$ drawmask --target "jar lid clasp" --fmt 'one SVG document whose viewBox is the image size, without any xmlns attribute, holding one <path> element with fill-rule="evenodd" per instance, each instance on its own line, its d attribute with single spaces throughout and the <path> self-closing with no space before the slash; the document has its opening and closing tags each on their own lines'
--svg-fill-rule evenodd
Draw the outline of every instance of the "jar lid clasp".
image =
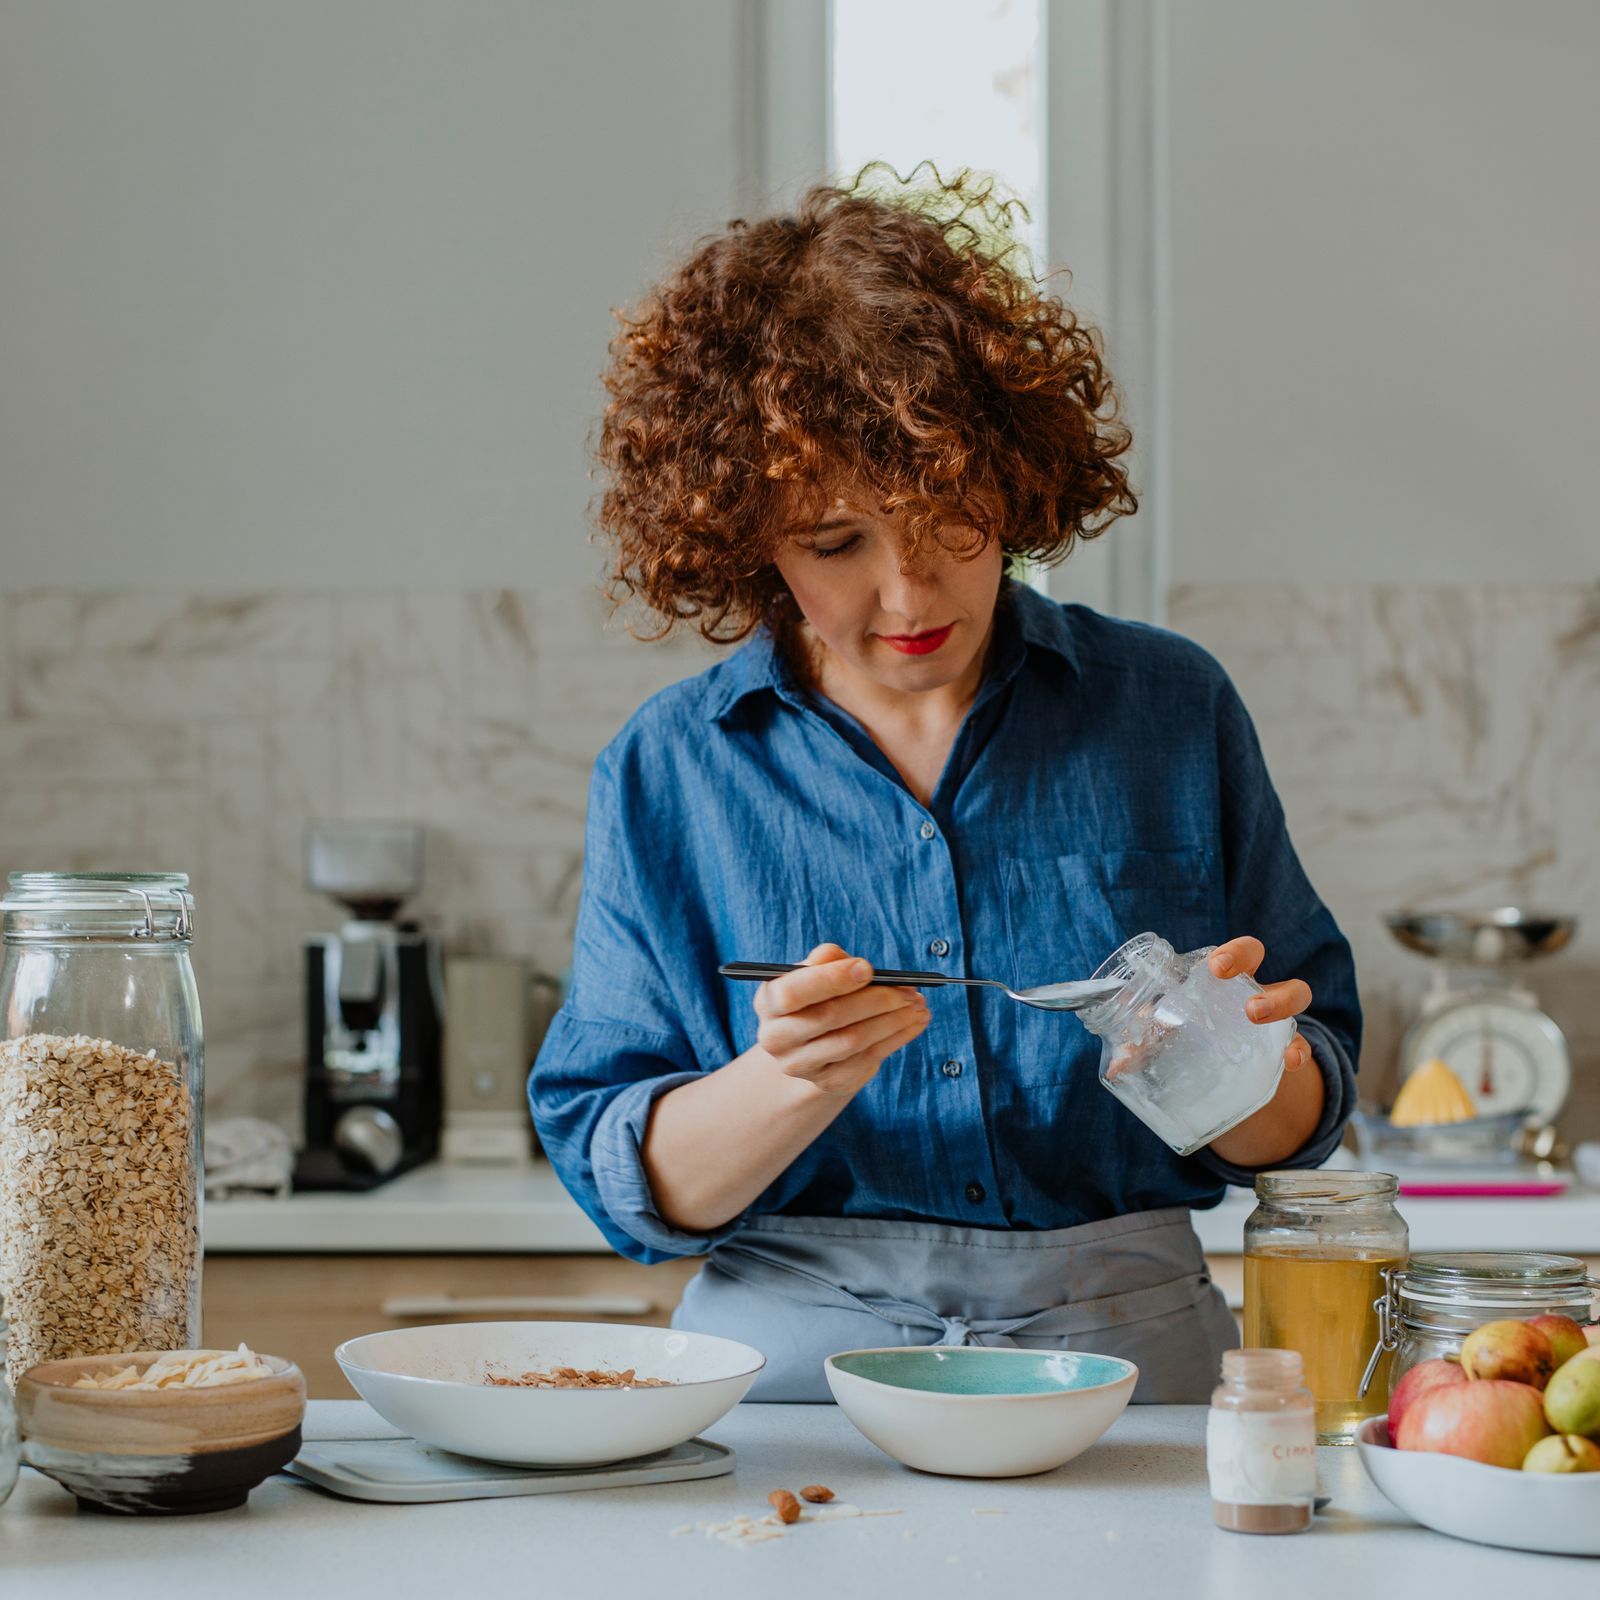
<svg viewBox="0 0 1600 1600">
<path fill-rule="evenodd" d="M 1383 1355 L 1396 1349 L 1399 1343 L 1397 1329 L 1398 1310 L 1396 1290 L 1397 1269 L 1387 1268 L 1382 1270 L 1385 1291 L 1372 1303 L 1378 1319 L 1378 1339 L 1362 1376 L 1357 1397 L 1365 1398 Z"/>
</svg>

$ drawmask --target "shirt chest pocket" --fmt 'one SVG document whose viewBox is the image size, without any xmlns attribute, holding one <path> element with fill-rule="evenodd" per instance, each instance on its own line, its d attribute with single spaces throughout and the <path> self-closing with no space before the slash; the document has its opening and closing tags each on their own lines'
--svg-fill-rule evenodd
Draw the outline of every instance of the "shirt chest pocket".
<svg viewBox="0 0 1600 1600">
<path fill-rule="evenodd" d="M 863 879 L 850 873 L 847 852 L 806 854 L 798 840 L 791 849 L 755 850 L 721 881 L 711 912 L 715 961 L 749 960 L 800 964 L 817 945 L 830 941 L 881 966 L 909 967 L 927 964 L 897 911 L 896 895 L 867 893 Z M 729 1038 L 732 1054 L 740 1054 L 754 1045 L 760 1020 L 754 1010 L 755 984 L 714 979 L 725 984 Z"/>
<path fill-rule="evenodd" d="M 1226 929 L 1224 897 L 1215 852 L 1202 846 L 1167 850 L 1134 850 L 1007 858 L 1003 864 L 1003 889 L 1014 988 L 1088 976 L 1126 940 L 1146 931 L 1160 934 L 1180 952 L 1221 941 L 1237 930 Z"/>
</svg>

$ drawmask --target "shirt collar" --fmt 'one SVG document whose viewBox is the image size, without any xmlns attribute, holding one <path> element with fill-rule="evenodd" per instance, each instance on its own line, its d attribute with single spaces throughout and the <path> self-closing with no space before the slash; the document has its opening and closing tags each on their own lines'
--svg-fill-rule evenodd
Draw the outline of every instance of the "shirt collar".
<svg viewBox="0 0 1600 1600">
<path fill-rule="evenodd" d="M 1002 587 L 996 613 L 996 631 L 987 678 L 988 685 L 998 687 L 1014 678 L 1025 660 L 1043 653 L 1056 658 L 1074 673 L 1079 672 L 1079 661 L 1066 608 L 1022 584 L 1007 578 Z M 803 694 L 769 629 L 764 628 L 714 669 L 717 682 L 706 708 L 709 720 L 723 721 L 741 702 L 766 690 L 791 703 L 799 703 Z"/>
<path fill-rule="evenodd" d="M 1076 675 L 1081 675 L 1081 665 L 1068 607 L 1023 584 L 1008 579 L 1004 590 L 1017 628 L 1028 647 L 1050 652 L 1057 657 Z"/>
</svg>

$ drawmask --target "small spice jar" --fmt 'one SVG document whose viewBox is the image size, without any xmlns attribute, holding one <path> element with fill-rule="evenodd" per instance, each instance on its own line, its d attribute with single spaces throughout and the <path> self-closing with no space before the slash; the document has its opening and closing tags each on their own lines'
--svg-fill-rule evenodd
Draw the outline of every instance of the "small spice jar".
<svg viewBox="0 0 1600 1600">
<path fill-rule="evenodd" d="M 194 1347 L 199 1340 L 202 1031 L 192 966 L 193 906 L 186 875 L 13 873 L 1 906 L 4 945 L 0 976 L 0 1285 L 9 1315 L 9 1381 L 37 1363 L 80 1355 Z"/>
<path fill-rule="evenodd" d="M 1222 1380 L 1213 1393 L 1207 1424 L 1207 1464 L 1215 1524 L 1230 1531 L 1258 1534 L 1294 1533 L 1309 1527 L 1316 1493 L 1315 1412 L 1313 1396 L 1303 1383 L 1303 1364 L 1298 1351 L 1247 1348 L 1225 1352 L 1222 1361 Z"/>
<path fill-rule="evenodd" d="M 1206 962 L 1213 946 L 1178 955 L 1171 944 L 1150 932 L 1127 941 L 1096 970 L 1095 979 L 1120 979 L 1122 991 L 1078 1013 L 1082 1023 L 1102 1040 L 1101 1083 L 1180 1155 L 1190 1155 L 1271 1101 L 1282 1075 L 1284 1052 L 1296 1030 L 1293 1020 L 1260 1024 L 1247 1017 L 1246 1005 L 1263 990 L 1248 974 L 1217 979 Z"/>
<path fill-rule="evenodd" d="M 1563 1314 L 1582 1324 L 1589 1323 L 1600 1282 L 1588 1275 L 1583 1261 L 1569 1256 L 1531 1252 L 1443 1252 L 1416 1254 L 1401 1269 L 1384 1273 L 1385 1287 L 1378 1300 L 1378 1330 L 1371 1365 L 1373 1400 L 1381 1405 L 1403 1373 L 1424 1360 L 1457 1356 L 1467 1336 L 1485 1322 L 1503 1319 L 1526 1319 L 1545 1314 Z M 1381 1378 L 1381 1362 L 1392 1352 L 1387 1382 Z"/>
</svg>

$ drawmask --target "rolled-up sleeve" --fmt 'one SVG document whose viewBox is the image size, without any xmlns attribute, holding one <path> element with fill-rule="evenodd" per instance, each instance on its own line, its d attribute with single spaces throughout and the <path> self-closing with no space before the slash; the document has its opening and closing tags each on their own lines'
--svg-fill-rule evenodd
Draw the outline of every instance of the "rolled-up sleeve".
<svg viewBox="0 0 1600 1600">
<path fill-rule="evenodd" d="M 681 1041 L 613 1023 L 576 1018 L 565 1010 L 554 1020 L 529 1082 L 535 1120 L 543 1145 L 563 1183 L 618 1252 L 646 1263 L 703 1252 L 735 1233 L 746 1219 L 741 1215 L 713 1233 L 693 1234 L 673 1228 L 660 1216 L 643 1166 L 642 1147 L 653 1105 L 662 1095 L 701 1076 L 698 1069 L 681 1065 L 686 1056 Z"/>
<path fill-rule="evenodd" d="M 1222 782 L 1224 866 L 1229 930 L 1261 939 L 1267 952 L 1257 978 L 1264 984 L 1297 977 L 1308 983 L 1313 996 L 1309 1011 L 1297 1020 L 1325 1084 L 1324 1107 L 1316 1129 L 1298 1152 L 1271 1164 L 1274 1169 L 1318 1167 L 1338 1147 L 1357 1102 L 1356 1077 L 1362 1022 L 1353 957 L 1347 940 L 1307 879 L 1291 842 L 1282 808 L 1269 776 L 1251 720 L 1231 683 L 1224 682 L 1218 714 L 1218 756 Z M 1193 1158 L 1228 1183 L 1250 1187 L 1260 1169 L 1230 1164 L 1207 1148 Z"/>
<path fill-rule="evenodd" d="M 658 1212 L 644 1167 L 642 1146 L 655 1100 L 724 1061 L 701 1061 L 689 1042 L 659 950 L 671 947 L 670 930 L 657 929 L 634 870 L 633 851 L 652 847 L 649 819 L 625 818 L 616 773 L 604 754 L 596 768 L 590 791 L 583 887 L 574 946 L 573 982 L 565 1004 L 553 1021 L 529 1076 L 529 1100 L 541 1142 L 563 1184 L 618 1252 L 646 1263 L 703 1252 L 738 1230 L 743 1216 L 708 1234 L 689 1234 L 669 1226 Z"/>
</svg>

